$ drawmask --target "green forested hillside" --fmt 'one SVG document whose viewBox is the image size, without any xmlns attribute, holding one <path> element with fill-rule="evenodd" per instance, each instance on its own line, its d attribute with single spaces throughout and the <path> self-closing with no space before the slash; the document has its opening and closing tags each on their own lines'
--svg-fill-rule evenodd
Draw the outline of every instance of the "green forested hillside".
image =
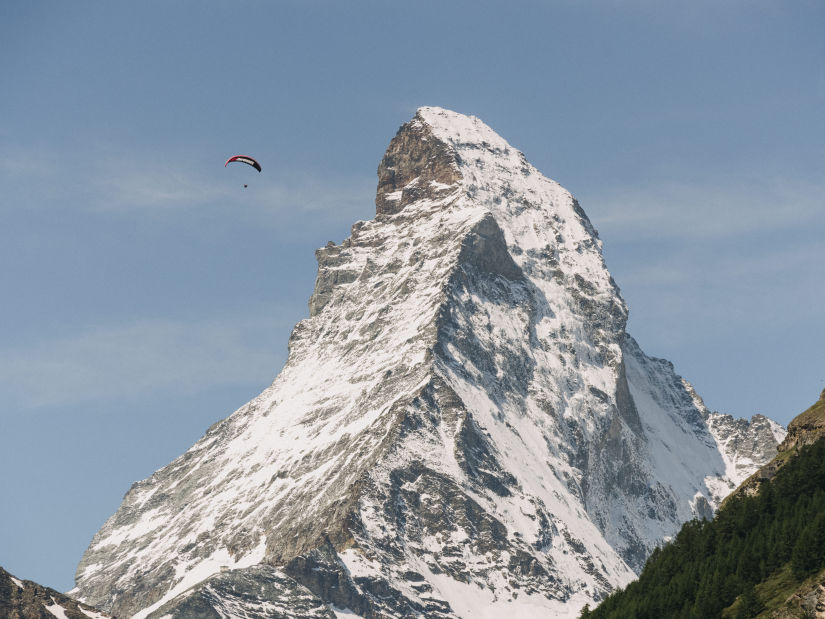
<svg viewBox="0 0 825 619">
<path fill-rule="evenodd" d="M 652 554 L 638 580 L 610 596 L 594 610 L 584 609 L 582 618 L 664 619 L 669 617 L 705 619 L 716 617 L 754 617 L 784 602 L 806 579 L 825 569 L 825 437 L 812 444 L 804 446 L 781 467 L 771 481 L 762 484 L 755 496 L 739 495 L 726 502 L 712 521 L 693 521 L 686 524 L 672 542 Z M 801 609 L 795 616 L 804 617 L 806 612 Z"/>
</svg>

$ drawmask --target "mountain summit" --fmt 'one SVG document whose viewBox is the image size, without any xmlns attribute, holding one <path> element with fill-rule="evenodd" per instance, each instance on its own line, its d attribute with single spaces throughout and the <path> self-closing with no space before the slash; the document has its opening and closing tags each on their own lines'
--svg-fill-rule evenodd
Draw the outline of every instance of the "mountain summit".
<svg viewBox="0 0 825 619">
<path fill-rule="evenodd" d="M 759 415 L 749 423 L 711 412 L 667 361 L 647 357 L 625 331 L 627 308 L 603 261 L 598 234 L 570 192 L 538 172 L 523 155 L 476 118 L 426 106 L 398 131 L 380 164 L 375 219 L 354 224 L 350 238 L 317 250 L 319 268 L 309 316 L 294 327 L 286 366 L 265 392 L 213 427 L 186 453 L 128 491 L 120 508 L 97 533 L 77 569 L 75 595 L 117 616 L 224 616 L 334 617 L 347 611 L 361 617 L 525 617 L 574 616 L 581 606 L 632 580 L 653 548 L 690 518 L 708 516 L 730 489 L 772 457 L 785 431 Z"/>
</svg>

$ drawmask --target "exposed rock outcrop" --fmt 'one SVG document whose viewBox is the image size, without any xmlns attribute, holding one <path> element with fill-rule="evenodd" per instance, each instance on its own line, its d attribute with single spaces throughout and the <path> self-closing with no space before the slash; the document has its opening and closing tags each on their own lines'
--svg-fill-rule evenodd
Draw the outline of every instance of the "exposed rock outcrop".
<svg viewBox="0 0 825 619">
<path fill-rule="evenodd" d="M 825 390 L 823 390 L 817 402 L 795 418 L 789 423 L 787 435 L 778 448 L 780 453 L 798 448 L 804 445 L 812 444 L 825 434 Z"/>
<path fill-rule="evenodd" d="M 770 619 L 825 619 L 825 571 L 811 578 L 789 597 L 782 606 L 771 611 L 769 615 Z"/>
<path fill-rule="evenodd" d="M 758 492 L 761 485 L 774 478 L 778 470 L 803 446 L 812 444 L 825 435 L 825 390 L 823 390 L 818 401 L 792 420 L 788 426 L 787 433 L 777 447 L 777 455 L 759 468 L 742 483 L 731 496 L 735 496 L 741 493 L 753 495 Z"/>
<path fill-rule="evenodd" d="M 0 567 L 0 616 L 4 619 L 53 619 L 58 616 L 67 619 L 107 619 L 109 616 L 60 592 L 28 580 L 20 580 Z"/>
</svg>

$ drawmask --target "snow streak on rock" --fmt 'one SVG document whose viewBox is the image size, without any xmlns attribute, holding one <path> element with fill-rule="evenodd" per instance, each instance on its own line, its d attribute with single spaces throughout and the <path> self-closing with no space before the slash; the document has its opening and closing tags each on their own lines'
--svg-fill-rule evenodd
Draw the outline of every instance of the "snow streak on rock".
<svg viewBox="0 0 825 619">
<path fill-rule="evenodd" d="M 15 577 L 0 567 L 0 617 L 6 618 L 47 619 L 54 617 L 61 619 L 110 619 L 108 615 L 102 613 L 67 596 L 55 590 L 27 580 L 21 580 Z"/>
<path fill-rule="evenodd" d="M 77 571 L 77 595 L 120 616 L 184 616 L 197 604 L 221 613 L 237 607 L 252 617 L 276 609 L 285 616 L 440 617 L 575 616 L 581 606 L 632 580 L 651 550 L 690 517 L 709 515 L 731 484 L 775 452 L 774 425 L 736 421 L 710 412 L 667 362 L 646 357 L 625 331 L 627 309 L 603 261 L 597 233 L 575 200 L 478 119 L 437 108 L 422 108 L 394 137 L 380 166 L 375 220 L 355 223 L 349 239 L 317 250 L 319 269 L 308 318 L 297 325 L 290 339 L 288 361 L 272 386 L 212 429 L 186 453 L 128 492 L 121 507 L 95 536 Z M 287 611 L 290 598 L 303 610 Z"/>
</svg>

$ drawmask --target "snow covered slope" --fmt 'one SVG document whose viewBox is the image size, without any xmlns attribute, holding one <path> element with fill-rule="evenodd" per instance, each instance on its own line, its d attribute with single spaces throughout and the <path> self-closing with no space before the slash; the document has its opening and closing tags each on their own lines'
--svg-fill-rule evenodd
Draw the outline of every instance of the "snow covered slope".
<svg viewBox="0 0 825 619">
<path fill-rule="evenodd" d="M 524 157 L 478 119 L 437 108 L 423 108 L 397 132 L 380 164 L 375 220 L 356 223 L 348 240 L 317 250 L 319 269 L 308 318 L 294 327 L 285 368 L 267 390 L 217 425 L 181 457 L 130 489 L 121 507 L 98 532 L 78 567 L 75 595 L 119 616 L 186 616 L 188 604 L 288 609 L 283 599 L 302 600 L 294 616 L 432 617 L 575 616 L 580 607 L 632 579 L 653 547 L 693 516 L 706 515 L 748 466 L 738 455 L 732 433 L 758 431 L 767 452 L 749 454 L 755 468 L 775 452 L 774 428 L 720 424 L 667 362 L 647 358 L 625 332 L 627 309 L 603 261 L 597 233 L 571 194 L 533 168 Z M 229 600 L 218 593 L 223 581 L 239 583 L 261 599 Z"/>
</svg>

